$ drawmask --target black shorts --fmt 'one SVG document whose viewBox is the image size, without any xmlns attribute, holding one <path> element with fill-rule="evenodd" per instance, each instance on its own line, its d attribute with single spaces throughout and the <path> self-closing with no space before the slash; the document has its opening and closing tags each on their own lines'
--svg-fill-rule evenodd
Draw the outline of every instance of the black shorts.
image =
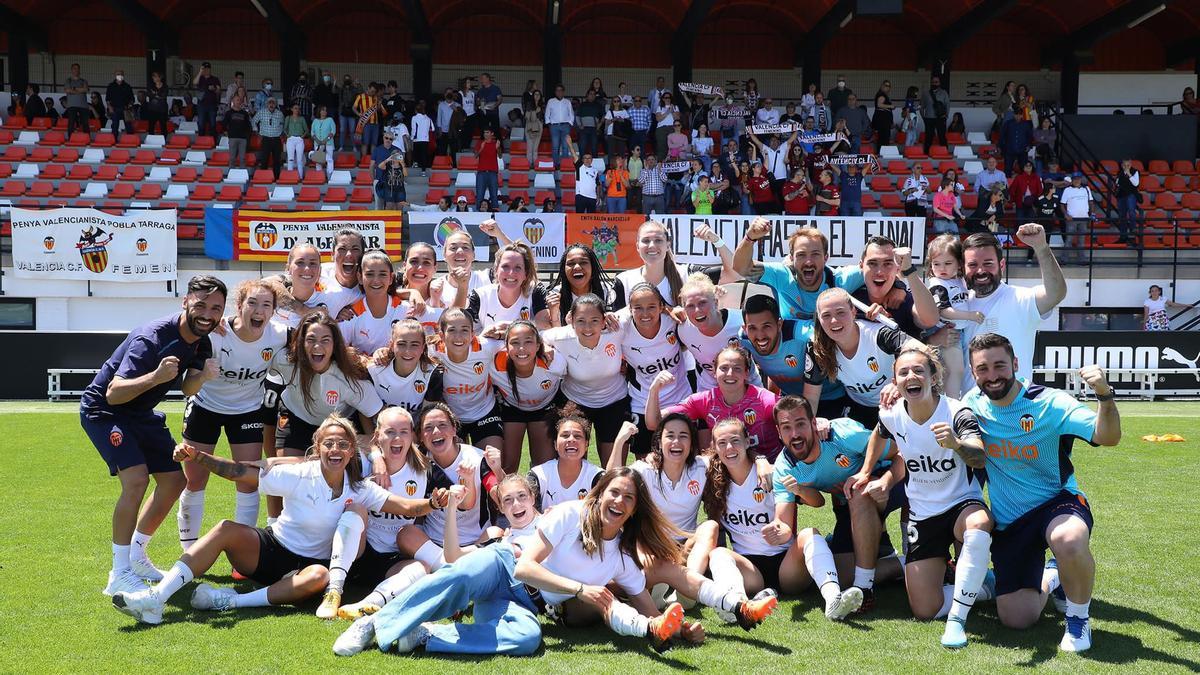
<svg viewBox="0 0 1200 675">
<path fill-rule="evenodd" d="M 280 398 L 286 386 L 283 382 L 276 382 L 269 377 L 264 380 L 264 396 L 262 405 L 260 409 L 260 413 L 263 425 L 269 427 L 274 427 L 277 421 Z"/>
<path fill-rule="evenodd" d="M 910 563 L 926 559 L 942 558 L 946 560 L 950 560 L 950 549 L 957 540 L 954 531 L 956 522 L 964 509 L 975 505 L 986 508 L 982 501 L 975 499 L 967 499 L 956 504 L 943 513 L 918 521 L 910 521 L 905 535 L 908 541 L 908 551 L 905 561 Z"/>
<path fill-rule="evenodd" d="M 827 538 L 831 550 L 835 555 L 843 553 L 852 553 L 854 549 L 850 509 L 848 503 L 843 499 L 834 500 L 833 508 L 835 519 L 835 524 L 832 534 Z M 884 557 L 894 551 L 886 527 L 886 518 L 892 512 L 908 505 L 903 482 L 899 482 L 891 488 L 885 508 L 879 515 L 881 524 L 885 524 L 880 539 L 879 557 Z"/>
<path fill-rule="evenodd" d="M 596 443 L 614 443 L 623 422 L 631 420 L 630 398 L 626 396 L 608 405 L 596 408 L 580 406 L 585 416 L 592 423 Z"/>
<path fill-rule="evenodd" d="M 763 577 L 765 587 L 779 591 L 779 571 L 787 552 L 786 550 L 777 554 L 769 555 L 743 554 L 743 556 L 753 564 Z"/>
<path fill-rule="evenodd" d="M 547 414 L 549 407 L 533 411 L 528 411 L 513 407 L 499 403 L 501 421 L 505 423 L 522 423 L 524 424 L 547 421 Z"/>
<path fill-rule="evenodd" d="M 263 423 L 260 409 L 240 414 L 222 414 L 207 409 L 189 399 L 185 409 L 182 436 L 186 440 L 209 445 L 215 445 L 219 439 L 223 428 L 229 444 L 262 444 Z"/>
<path fill-rule="evenodd" d="M 376 552 L 368 542 L 365 547 L 363 553 L 354 562 L 348 572 L 347 581 L 358 584 L 373 586 L 384 580 L 392 566 L 406 559 L 401 552 L 384 553 Z"/>
<path fill-rule="evenodd" d="M 329 566 L 329 560 L 314 559 L 299 555 L 286 548 L 275 536 L 269 528 L 255 528 L 259 539 L 259 551 L 257 568 L 252 571 L 236 570 L 262 586 L 268 586 L 275 583 L 289 574 L 313 565 Z"/>
<path fill-rule="evenodd" d="M 870 431 L 878 424 L 879 406 L 871 407 L 856 402 L 848 396 L 843 396 L 839 398 L 819 401 L 817 416 L 829 419 L 834 419 L 846 417 L 859 422 Z"/>
<path fill-rule="evenodd" d="M 282 450 L 289 449 L 306 453 L 313 443 L 313 437 L 318 427 L 311 424 L 302 419 L 291 414 L 281 403 L 278 409 L 278 415 L 276 425 L 276 450 Z"/>
<path fill-rule="evenodd" d="M 461 428 L 458 436 L 464 440 L 468 440 L 470 444 L 477 446 L 485 438 L 498 436 L 503 437 L 503 421 L 501 417 L 500 404 L 496 403 L 490 411 L 478 420 L 472 422 L 460 421 Z"/>
<path fill-rule="evenodd" d="M 115 476 L 121 470 L 144 464 L 150 474 L 182 471 L 181 465 L 173 459 L 175 442 L 166 425 L 164 413 L 151 411 L 145 415 L 134 417 L 105 411 L 91 412 L 80 410 L 81 426 L 108 466 L 111 475 Z"/>
<path fill-rule="evenodd" d="M 637 433 L 631 439 L 629 444 L 631 453 L 638 459 L 643 459 L 652 451 L 652 441 L 654 433 L 646 427 L 644 413 L 631 413 L 632 420 L 638 428 Z"/>
<path fill-rule="evenodd" d="M 1046 530 L 1052 520 L 1063 515 L 1074 515 L 1080 517 L 1091 531 L 1094 523 L 1090 506 L 1083 496 L 1063 491 L 1046 502 L 1023 515 L 1003 529 L 993 531 L 992 559 L 996 577 L 996 595 L 1003 595 L 1027 588 L 1040 589 L 1047 547 Z"/>
</svg>

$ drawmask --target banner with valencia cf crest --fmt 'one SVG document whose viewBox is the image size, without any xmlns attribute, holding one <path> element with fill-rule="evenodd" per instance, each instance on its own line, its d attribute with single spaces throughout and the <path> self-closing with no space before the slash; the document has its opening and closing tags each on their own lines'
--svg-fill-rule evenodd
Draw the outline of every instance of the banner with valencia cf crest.
<svg viewBox="0 0 1200 675">
<path fill-rule="evenodd" d="M 345 228 L 356 229 L 364 235 L 366 249 L 381 249 L 397 260 L 401 254 L 402 214 L 398 211 L 335 211 L 281 212 L 238 209 L 233 218 L 234 249 L 235 257 L 240 260 L 285 262 L 289 251 L 296 244 L 302 242 L 312 243 L 324 256 L 332 253 L 336 233 Z"/>
<path fill-rule="evenodd" d="M 177 277 L 177 212 L 173 209 L 131 210 L 125 215 L 116 215 L 90 208 L 13 209 L 11 213 L 14 273 L 17 277 L 39 279 L 131 282 L 175 281 Z"/>
<path fill-rule="evenodd" d="M 538 263 L 558 263 L 565 246 L 566 215 L 559 213 L 534 213 L 506 212 L 488 213 L 466 212 L 410 212 L 408 216 L 411 242 L 421 241 L 433 244 L 439 255 L 447 237 L 458 231 L 464 231 L 471 236 L 476 248 L 476 260 L 489 260 L 488 250 L 489 238 L 479 230 L 479 224 L 488 219 L 495 219 L 500 230 L 510 241 L 527 243 L 531 248 Z"/>
</svg>

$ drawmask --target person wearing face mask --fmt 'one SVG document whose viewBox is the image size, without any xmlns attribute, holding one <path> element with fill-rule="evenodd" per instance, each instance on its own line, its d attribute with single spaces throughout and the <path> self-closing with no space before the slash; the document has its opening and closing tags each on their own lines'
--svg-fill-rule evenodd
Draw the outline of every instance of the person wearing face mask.
<svg viewBox="0 0 1200 675">
<path fill-rule="evenodd" d="M 261 85 L 261 90 L 255 95 L 253 112 L 256 114 L 267 108 L 267 100 L 273 98 L 273 81 L 269 78 L 263 78 Z"/>
<path fill-rule="evenodd" d="M 290 106 L 300 105 L 300 114 L 306 121 L 312 118 L 312 88 L 309 86 L 306 73 L 301 72 L 291 90 L 288 102 Z"/>
<path fill-rule="evenodd" d="M 839 75 L 835 87 L 831 89 L 826 97 L 831 113 L 835 118 L 841 109 L 847 106 L 849 97 L 855 92 L 846 85 L 846 77 L 843 75 Z"/>
<path fill-rule="evenodd" d="M 131 123 L 132 117 L 129 113 L 129 106 L 134 102 L 134 92 L 129 83 L 125 81 L 123 70 L 116 70 L 114 76 L 114 80 L 107 86 L 106 93 L 107 110 L 109 118 L 112 122 L 112 133 L 119 141 L 121 124 L 126 121 L 128 115 Z"/>
<path fill-rule="evenodd" d="M 338 90 L 334 83 L 333 73 L 326 71 L 321 75 L 317 84 L 313 91 L 312 98 L 313 108 L 314 114 L 321 106 L 325 107 L 330 118 L 334 120 L 335 128 L 339 100 L 338 99 Z"/>
<path fill-rule="evenodd" d="M 267 98 L 266 107 L 259 110 L 252 120 L 252 124 L 257 130 L 261 138 L 261 148 L 259 152 L 258 168 L 266 169 L 270 159 L 276 182 L 279 177 L 282 161 L 282 137 L 284 129 L 284 115 L 278 108 L 275 98 Z"/>
<path fill-rule="evenodd" d="M 350 75 L 346 75 L 338 92 L 338 104 L 337 108 L 339 119 L 339 138 L 341 149 L 348 151 L 353 150 L 354 131 L 357 124 L 358 116 L 354 111 L 354 102 L 362 92 L 362 88 L 354 81 Z"/>
</svg>

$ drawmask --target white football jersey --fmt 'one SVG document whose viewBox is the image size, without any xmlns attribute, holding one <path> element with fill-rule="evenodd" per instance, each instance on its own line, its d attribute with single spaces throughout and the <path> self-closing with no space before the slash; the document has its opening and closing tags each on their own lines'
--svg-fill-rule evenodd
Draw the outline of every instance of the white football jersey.
<svg viewBox="0 0 1200 675">
<path fill-rule="evenodd" d="M 217 413 L 234 415 L 252 412 L 262 406 L 265 378 L 277 353 L 282 352 L 287 344 L 288 330 L 286 326 L 274 321 L 267 321 L 261 337 L 253 342 L 245 342 L 229 327 L 223 336 L 214 331 L 209 334 L 213 356 L 219 362 L 220 374 L 217 378 L 207 381 L 191 400 L 206 409 Z"/>
<path fill-rule="evenodd" d="M 373 364 L 367 368 L 379 398 L 388 406 L 402 406 L 415 416 L 431 392 L 437 392 L 431 400 L 439 400 L 442 387 L 440 370 L 435 367 L 431 367 L 420 364 L 407 376 L 403 377 L 397 374 L 392 364 L 382 366 Z"/>
<path fill-rule="evenodd" d="M 474 339 L 467 357 L 462 363 L 453 362 L 446 353 L 444 344 L 440 343 L 430 351 L 430 356 L 442 366 L 442 399 L 462 422 L 476 422 L 491 412 L 495 405 L 495 398 L 491 381 L 489 365 L 497 352 L 504 346 L 499 340 L 484 340 Z"/>
<path fill-rule="evenodd" d="M 314 426 L 319 426 L 327 417 L 345 406 L 350 406 L 369 417 L 374 417 L 383 406 L 370 379 L 350 382 L 335 363 L 330 364 L 326 372 L 315 375 L 310 384 L 312 402 L 311 406 L 307 405 L 302 391 L 300 374 L 293 364 L 287 362 L 286 352 L 282 351 L 276 354 L 274 366 L 279 372 L 286 386 L 281 397 L 281 402 L 289 413 Z"/>
<path fill-rule="evenodd" d="M 623 302 L 621 306 L 628 307 L 631 290 L 640 283 L 648 283 L 643 274 L 643 265 L 635 268 L 624 270 L 616 275 L 616 280 L 619 284 Z M 656 287 L 667 304 L 672 307 L 678 304 L 677 299 L 672 295 L 668 278 L 664 276 Z M 686 280 L 689 275 L 688 265 L 681 263 L 675 263 L 681 280 Z"/>
<path fill-rule="evenodd" d="M 449 466 L 441 467 L 435 460 L 431 469 L 430 484 L 432 488 L 446 488 L 459 483 L 458 467 L 465 461 L 480 468 L 475 473 L 477 497 L 472 509 L 459 509 L 456 513 L 459 544 L 463 546 L 474 544 L 481 534 L 488 511 L 482 506 L 489 499 L 480 486 L 481 474 L 488 471 L 487 465 L 480 450 L 470 445 L 460 443 L 459 453 Z M 430 540 L 443 547 L 446 517 L 446 509 L 437 509 L 425 516 L 421 527 Z"/>
<path fill-rule="evenodd" d="M 661 473 L 646 461 L 642 460 L 633 463 L 630 467 L 640 474 L 646 482 L 652 498 L 657 506 L 674 525 L 685 532 L 690 533 L 696 529 L 698 513 L 701 503 L 701 498 L 707 482 L 706 475 L 710 460 L 704 456 L 697 456 L 690 467 L 685 465 L 679 481 L 672 482 L 665 472 Z"/>
<path fill-rule="evenodd" d="M 565 360 L 557 356 L 548 364 L 539 357 L 531 375 L 527 377 L 516 377 L 516 390 L 506 370 L 508 362 L 507 350 L 498 350 L 490 362 L 489 372 L 492 382 L 505 405 L 524 411 L 540 411 L 548 408 L 558 392 L 566 367 Z"/>
<path fill-rule="evenodd" d="M 945 280 L 935 277 L 930 277 L 926 281 L 928 287 L 940 309 L 953 309 L 961 311 L 968 311 L 969 292 L 963 279 L 958 277 Z M 963 320 L 956 320 L 952 322 L 957 328 L 962 329 L 975 322 Z"/>
<path fill-rule="evenodd" d="M 569 485 L 563 485 L 558 469 L 559 459 L 554 459 L 532 468 L 529 473 L 537 481 L 538 491 L 538 510 L 544 512 L 552 507 L 565 502 L 581 499 L 588 493 L 602 472 L 601 468 L 585 460 L 575 481 Z"/>
<path fill-rule="evenodd" d="M 367 542 L 373 550 L 379 553 L 393 553 L 398 551 L 397 538 L 399 531 L 405 526 L 412 524 L 414 519 L 373 510 L 368 512 L 369 516 L 366 531 Z M 431 493 L 428 471 L 416 471 L 406 462 L 400 470 L 390 475 L 391 485 L 389 489 L 392 494 L 408 499 L 427 499 Z M 409 452 L 421 452 L 414 445 Z"/>
<path fill-rule="evenodd" d="M 519 320 L 532 321 L 538 312 L 545 307 L 544 296 L 538 286 L 531 286 L 529 293 L 520 297 L 510 306 L 506 306 L 500 301 L 498 284 L 491 283 L 472 290 L 468 308 L 475 319 L 477 327 L 485 328 L 495 324 L 513 322 Z"/>
<path fill-rule="evenodd" d="M 302 312 L 289 308 L 277 307 L 273 319 L 282 323 L 288 327 L 294 329 L 298 327 L 302 317 Z M 318 282 L 316 289 L 311 297 L 301 303 L 307 309 L 327 308 L 330 299 L 323 289 L 327 286 L 322 282 Z M 336 313 L 330 315 L 336 319 Z M 340 299 L 334 302 L 340 302 Z"/>
<path fill-rule="evenodd" d="M 764 489 L 759 486 L 757 465 L 752 464 L 750 472 L 744 482 L 739 485 L 731 479 L 726 500 L 726 510 L 721 519 L 720 524 L 728 533 L 734 551 L 743 555 L 775 555 L 786 551 L 790 544 L 773 545 L 766 542 L 761 529 L 775 519 L 775 501 L 772 488 Z"/>
<path fill-rule="evenodd" d="M 678 325 L 678 334 L 683 343 L 684 348 L 692 355 L 697 366 L 697 391 L 715 388 L 717 384 L 713 374 L 714 370 L 713 362 L 719 352 L 728 345 L 739 345 L 738 337 L 743 325 L 743 317 L 740 309 L 720 309 L 724 325 L 714 336 L 706 336 L 688 320 Z M 749 383 L 761 386 L 761 377 L 752 362 Z"/>
<path fill-rule="evenodd" d="M 279 518 L 271 527 L 272 532 L 283 546 L 296 555 L 317 559 L 328 559 L 331 554 L 333 537 L 347 501 L 351 500 L 369 510 L 380 510 L 391 494 L 370 480 L 361 481 L 357 486 L 351 484 L 347 474 L 339 495 L 335 496 L 322 474 L 320 462 L 315 460 L 273 467 L 270 471 L 260 470 L 259 489 L 262 494 L 284 498 L 284 506 Z"/>
<path fill-rule="evenodd" d="M 661 318 L 659 331 L 650 339 L 643 337 L 637 330 L 626 309 L 619 313 L 623 336 L 623 354 L 628 366 L 635 370 L 634 377 L 630 378 L 628 388 L 632 400 L 631 410 L 639 415 L 645 413 L 647 398 L 650 386 L 659 372 L 668 371 L 675 375 L 674 383 L 659 390 L 659 403 L 663 408 L 681 401 L 694 392 L 687 377 L 688 369 L 677 333 L 677 324 L 665 315 Z"/>
<path fill-rule="evenodd" d="M 332 263 L 323 263 L 322 268 L 322 274 L 317 289 L 321 294 L 321 303 L 306 302 L 310 306 L 325 306 L 330 316 L 336 318 L 342 309 L 352 304 L 363 297 L 364 293 L 359 285 L 347 288 L 341 285 L 337 280 L 334 272 Z"/>
<path fill-rule="evenodd" d="M 458 288 L 451 283 L 449 275 L 443 275 L 444 281 L 442 287 L 440 299 L 442 307 L 451 307 L 456 299 Z M 468 283 L 468 293 L 475 290 L 492 283 L 489 274 L 487 270 L 478 269 L 471 272 Z"/>
<path fill-rule="evenodd" d="M 387 308 L 381 316 L 376 316 L 367 308 L 365 299 L 360 299 L 351 305 L 355 315 L 352 319 L 338 323 L 346 344 L 364 354 L 370 355 L 379 348 L 389 346 L 392 325 L 397 322 L 406 319 L 411 305 L 394 296 L 390 296 Z"/>
<path fill-rule="evenodd" d="M 923 520 L 942 513 L 964 500 L 973 499 L 982 500 L 982 488 L 975 473 L 955 451 L 941 447 L 930 429 L 935 423 L 943 423 L 951 426 L 958 438 L 981 438 L 981 429 L 972 411 L 958 400 L 942 396 L 934 413 L 924 424 L 918 424 L 908 415 L 907 404 L 901 402 L 888 409 L 880 409 L 878 429 L 883 437 L 895 440 L 907 470 L 906 491 L 912 521 Z"/>
<path fill-rule="evenodd" d="M 542 564 L 548 570 L 558 575 L 582 584 L 604 586 L 614 581 L 630 596 L 640 594 L 645 588 L 645 575 L 632 559 L 619 549 L 619 538 L 599 541 L 600 550 L 593 555 L 584 551 L 581 534 L 582 524 L 583 502 L 576 500 L 562 505 L 550 512 L 542 515 L 538 524 L 538 531 L 553 548 Z M 573 597 L 571 593 L 557 593 L 543 590 L 542 595 L 548 605 L 559 604 Z"/>
<path fill-rule="evenodd" d="M 849 358 L 836 349 L 838 367 L 837 380 L 843 384 L 849 397 L 862 406 L 879 407 L 879 393 L 892 378 L 895 358 L 910 337 L 901 331 L 874 322 L 856 320 L 859 330 L 859 341 L 855 354 Z M 813 353 L 813 343 L 809 342 L 806 348 L 805 383 L 823 384 L 827 378 L 818 368 Z"/>
<path fill-rule="evenodd" d="M 503 541 L 510 544 L 518 549 L 522 550 L 532 545 L 539 537 L 537 529 L 542 516 L 538 514 L 528 525 L 523 528 L 510 528 L 504 532 Z"/>
<path fill-rule="evenodd" d="M 573 327 L 563 326 L 543 331 L 543 340 L 555 350 L 555 360 L 564 359 L 566 372 L 561 389 L 568 399 L 588 408 L 599 408 L 612 404 L 628 395 L 628 386 L 622 369 L 623 361 L 623 331 L 602 333 L 596 348 L 589 349 L 581 345 Z"/>
</svg>

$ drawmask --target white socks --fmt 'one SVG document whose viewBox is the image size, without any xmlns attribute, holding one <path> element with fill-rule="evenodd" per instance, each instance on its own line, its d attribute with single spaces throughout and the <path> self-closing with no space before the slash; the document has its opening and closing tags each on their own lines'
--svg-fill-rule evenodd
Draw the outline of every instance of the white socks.
<svg viewBox="0 0 1200 675">
<path fill-rule="evenodd" d="M 236 492 L 236 501 L 234 521 L 240 524 L 246 525 L 250 527 L 256 527 L 258 519 L 260 500 L 258 490 L 248 493 Z"/>
<path fill-rule="evenodd" d="M 875 574 L 875 569 L 868 569 L 855 566 L 854 571 L 854 578 L 853 585 L 861 589 L 866 590 L 873 589 Z"/>
<path fill-rule="evenodd" d="M 131 545 L 121 545 L 114 543 L 112 545 L 112 572 L 120 572 L 131 569 L 131 563 L 130 559 L 131 553 Z"/>
<path fill-rule="evenodd" d="M 806 567 L 811 577 L 820 590 L 824 600 L 829 603 L 835 600 L 841 591 L 833 555 L 825 539 L 818 535 L 813 535 L 805 544 L 803 550 Z"/>
<path fill-rule="evenodd" d="M 146 549 L 152 537 L 152 535 L 142 533 L 142 532 L 135 530 L 132 538 L 130 550 L 130 561 L 141 561 L 150 562 L 146 550 Z"/>
<path fill-rule="evenodd" d="M 271 604 L 267 596 L 268 587 L 263 587 L 250 592 L 238 594 L 234 599 L 234 608 L 261 607 L 270 606 Z"/>
<path fill-rule="evenodd" d="M 383 580 L 373 590 L 363 601 L 364 603 L 369 601 L 381 607 L 389 602 L 426 574 L 425 569 L 420 565 L 407 565 L 396 574 Z"/>
<path fill-rule="evenodd" d="M 1089 618 L 1090 600 L 1084 603 L 1075 603 L 1068 599 L 1066 605 L 1067 605 L 1066 616 L 1081 618 Z"/>
<path fill-rule="evenodd" d="M 414 553 L 413 558 L 425 564 L 431 573 L 435 571 L 446 564 L 443 555 L 443 549 L 431 541 L 427 541 Z"/>
<path fill-rule="evenodd" d="M 340 593 L 343 589 L 348 570 L 357 556 L 359 546 L 365 527 L 365 523 L 360 515 L 352 511 L 346 511 L 340 517 L 333 538 L 329 570 L 329 580 L 327 588 Z"/>
<path fill-rule="evenodd" d="M 176 592 L 193 579 L 194 575 L 192 571 L 186 564 L 181 561 L 177 561 L 170 569 L 165 572 L 163 579 L 152 589 L 164 603 Z"/>
<path fill-rule="evenodd" d="M 1046 568 L 1043 573 L 1042 584 L 1042 592 L 1048 594 L 1052 593 L 1061 586 L 1059 571 L 1057 568 Z"/>
<path fill-rule="evenodd" d="M 178 504 L 177 519 L 181 549 L 185 551 L 200 537 L 204 513 L 205 490 L 201 490 L 193 492 L 186 489 L 181 494 Z"/>
<path fill-rule="evenodd" d="M 648 634 L 649 626 L 649 619 L 639 613 L 631 606 L 614 600 L 610 606 L 609 612 L 606 621 L 610 628 L 619 635 L 638 637 L 644 637 Z"/>
<path fill-rule="evenodd" d="M 990 546 L 992 538 L 989 532 L 976 529 L 966 529 L 963 536 L 963 546 L 956 565 L 953 602 L 949 610 L 949 618 L 964 621 L 977 598 L 990 564 Z"/>
<path fill-rule="evenodd" d="M 714 549 L 710 555 L 709 568 L 713 581 L 718 588 L 740 593 L 744 598 L 745 594 L 744 580 L 733 556 L 725 549 Z M 702 586 L 700 601 L 707 605 L 717 607 L 703 599 L 703 588 Z"/>
<path fill-rule="evenodd" d="M 732 613 L 736 605 L 746 599 L 745 592 L 741 590 L 741 586 L 731 589 L 711 580 L 705 579 L 700 587 L 697 599 L 703 604 L 712 608 Z"/>
</svg>

